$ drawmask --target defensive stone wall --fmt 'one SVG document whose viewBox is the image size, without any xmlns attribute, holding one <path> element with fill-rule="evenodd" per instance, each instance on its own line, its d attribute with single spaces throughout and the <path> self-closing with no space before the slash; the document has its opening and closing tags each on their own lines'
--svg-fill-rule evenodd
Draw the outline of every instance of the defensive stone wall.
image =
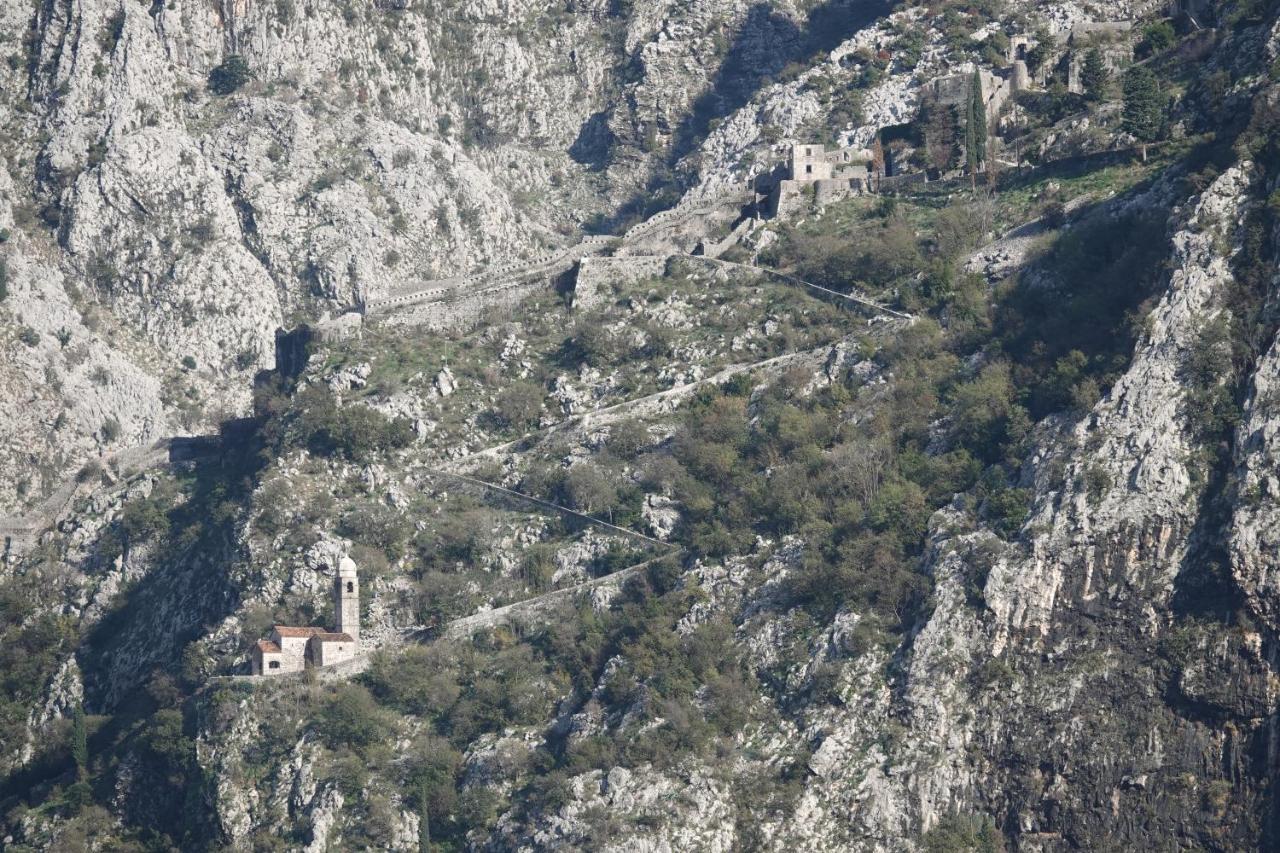
<svg viewBox="0 0 1280 853">
<path fill-rule="evenodd" d="M 731 247 L 738 244 L 759 224 L 759 220 L 755 218 L 744 218 L 723 239 L 709 243 L 704 242 L 695 253 L 711 258 L 717 258 Z"/>
<path fill-rule="evenodd" d="M 880 192 L 892 192 L 907 187 L 928 182 L 928 175 L 923 172 L 914 172 L 879 178 L 878 187 Z"/>
<path fill-rule="evenodd" d="M 545 275 L 530 279 L 523 279 L 468 293 L 457 293 L 450 298 L 410 305 L 407 309 L 388 314 L 384 321 L 389 325 L 402 326 L 421 326 L 434 330 L 464 328 L 495 311 L 513 308 L 528 296 L 543 288 L 549 272 Z"/>
<path fill-rule="evenodd" d="M 567 266 L 575 255 L 585 248 L 591 251 L 598 251 L 609 243 L 609 238 L 602 239 L 590 238 L 575 246 L 541 253 L 530 259 L 506 264 L 473 274 L 430 282 L 426 286 L 394 292 L 386 297 L 369 301 L 365 312 L 371 314 L 383 313 L 419 302 L 437 301 L 478 286 L 499 283 L 505 279 L 518 278 L 543 272 L 556 266 Z"/>
</svg>

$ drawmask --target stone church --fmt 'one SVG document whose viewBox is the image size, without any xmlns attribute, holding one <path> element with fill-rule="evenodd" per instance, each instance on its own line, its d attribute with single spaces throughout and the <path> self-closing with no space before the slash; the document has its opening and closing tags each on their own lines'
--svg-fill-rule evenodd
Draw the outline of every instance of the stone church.
<svg viewBox="0 0 1280 853">
<path fill-rule="evenodd" d="M 269 639 L 259 640 L 250 651 L 251 674 L 267 676 L 298 672 L 310 667 L 329 666 L 355 657 L 359 644 L 359 590 L 356 565 L 349 557 L 344 556 L 339 562 L 333 590 L 336 625 L 333 631 L 318 627 L 274 626 Z"/>
</svg>

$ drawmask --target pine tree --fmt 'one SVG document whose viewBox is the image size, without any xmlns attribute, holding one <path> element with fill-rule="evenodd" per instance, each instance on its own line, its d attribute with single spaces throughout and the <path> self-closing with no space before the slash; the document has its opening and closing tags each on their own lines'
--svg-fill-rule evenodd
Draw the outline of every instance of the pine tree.
<svg viewBox="0 0 1280 853">
<path fill-rule="evenodd" d="M 1146 160 L 1148 144 L 1159 139 L 1163 130 L 1164 116 L 1162 97 L 1156 76 L 1144 66 L 1134 65 L 1126 73 L 1124 79 L 1124 99 L 1122 115 L 1122 125 L 1125 131 L 1131 134 L 1138 140 L 1142 159 Z"/>
<path fill-rule="evenodd" d="M 1081 73 L 1081 82 L 1086 98 L 1091 101 L 1100 101 L 1104 99 L 1110 78 L 1101 52 L 1096 46 L 1086 52 Z"/>
<path fill-rule="evenodd" d="M 89 755 L 87 739 L 87 725 L 85 715 L 82 706 L 77 706 L 74 712 L 73 717 L 71 744 L 71 753 L 76 766 L 78 779 L 83 780 L 87 777 L 88 771 Z"/>
</svg>

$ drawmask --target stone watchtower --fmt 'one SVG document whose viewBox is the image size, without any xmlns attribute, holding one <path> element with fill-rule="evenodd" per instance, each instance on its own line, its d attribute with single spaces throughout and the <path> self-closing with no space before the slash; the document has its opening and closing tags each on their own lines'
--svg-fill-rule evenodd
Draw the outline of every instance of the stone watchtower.
<svg viewBox="0 0 1280 853">
<path fill-rule="evenodd" d="M 356 565 L 350 557 L 344 556 L 339 563 L 334 592 L 334 607 L 337 633 L 346 633 L 358 643 L 360 627 L 359 589 Z"/>
</svg>

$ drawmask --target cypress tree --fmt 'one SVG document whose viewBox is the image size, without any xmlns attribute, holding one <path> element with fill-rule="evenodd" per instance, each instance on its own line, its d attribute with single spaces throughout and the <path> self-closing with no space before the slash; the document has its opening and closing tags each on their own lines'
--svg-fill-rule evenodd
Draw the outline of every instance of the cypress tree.
<svg viewBox="0 0 1280 853">
<path fill-rule="evenodd" d="M 985 99 L 983 95 L 981 77 L 979 71 L 975 66 L 971 80 L 969 96 L 967 100 L 965 141 L 967 169 L 971 177 L 971 184 L 976 184 L 976 174 L 980 166 L 986 159 L 987 129 L 986 122 Z"/>
<path fill-rule="evenodd" d="M 986 150 L 988 135 L 985 99 L 981 78 L 979 70 L 975 67 L 972 80 L 972 107 L 975 126 L 974 140 L 977 151 L 977 160 L 984 163 L 986 159 Z"/>
<path fill-rule="evenodd" d="M 972 103 L 972 98 L 966 100 L 965 121 L 965 142 L 964 140 L 966 169 L 972 177 L 976 169 L 976 160 L 974 126 Z"/>
</svg>

